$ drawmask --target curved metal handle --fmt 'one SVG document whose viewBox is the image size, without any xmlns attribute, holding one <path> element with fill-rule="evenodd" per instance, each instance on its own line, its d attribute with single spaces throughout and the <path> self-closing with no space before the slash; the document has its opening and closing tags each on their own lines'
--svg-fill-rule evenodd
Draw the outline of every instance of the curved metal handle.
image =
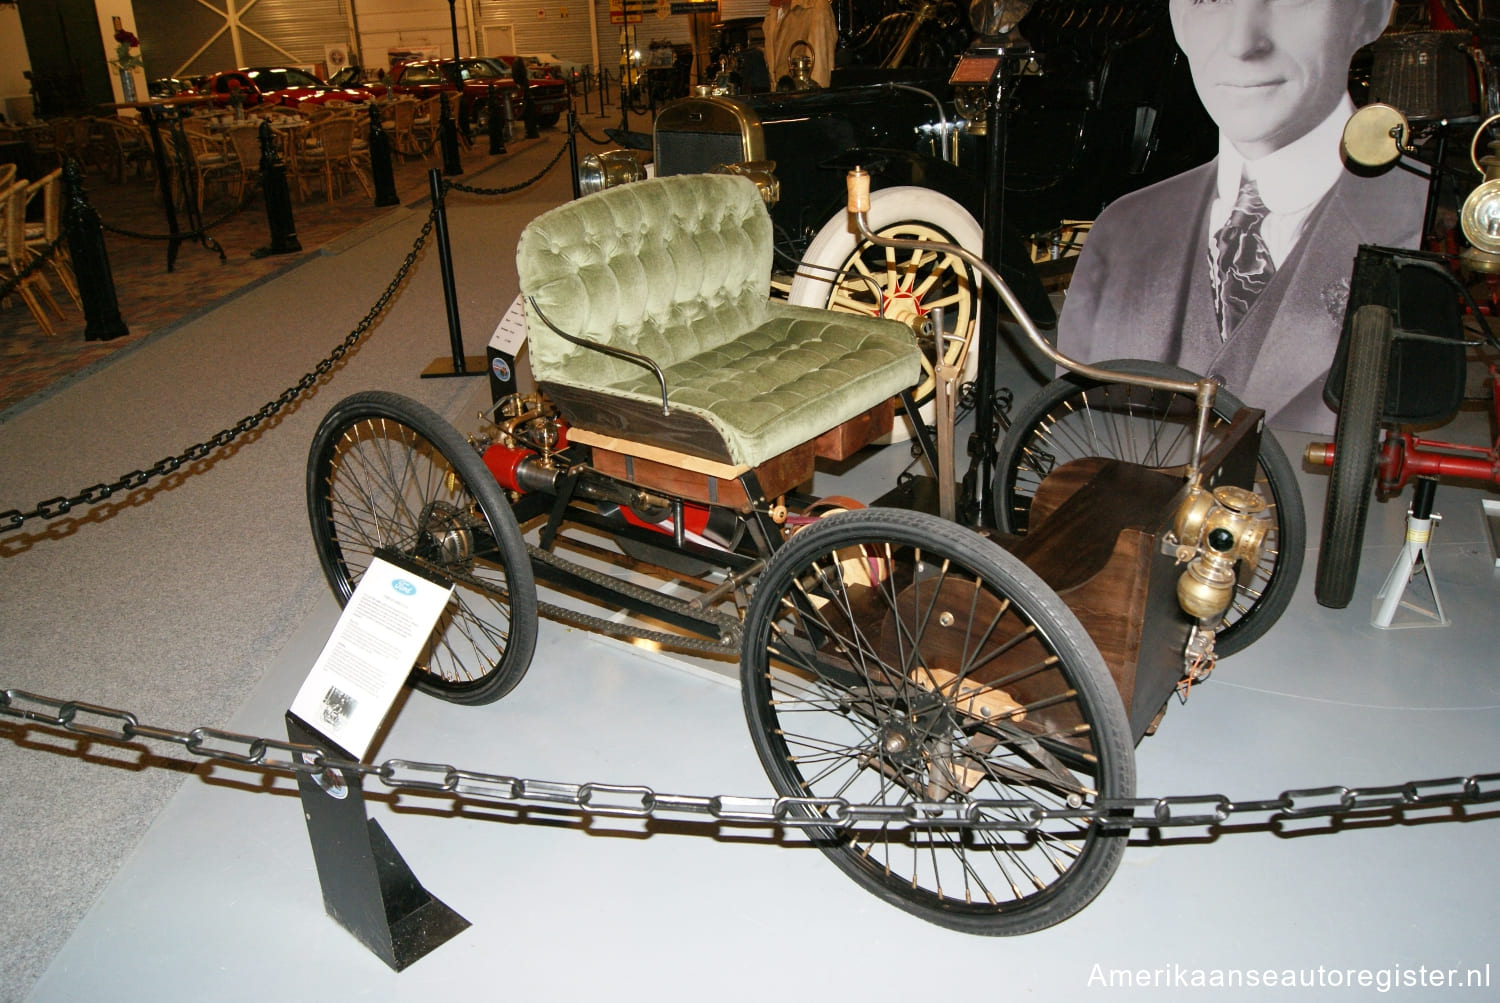
<svg viewBox="0 0 1500 1003">
<path fill-rule="evenodd" d="M 1014 293 L 995 268 L 981 257 L 958 245 L 935 241 L 889 238 L 876 235 L 869 229 L 867 216 L 870 206 L 870 174 L 856 166 L 847 175 L 848 210 L 854 219 L 856 231 L 861 238 L 877 246 L 906 249 L 926 249 L 956 255 L 978 271 L 996 290 L 1002 301 L 1035 347 L 1053 363 L 1087 378 L 1103 382 L 1140 386 L 1148 389 L 1187 395 L 1195 398 L 1197 409 L 1195 439 L 1191 463 L 1192 473 L 1196 476 L 1208 422 L 1218 387 L 1214 380 L 1207 377 L 1191 382 L 1128 374 L 1096 367 L 1075 360 L 1063 354 L 1044 337 Z"/>
<path fill-rule="evenodd" d="M 660 388 L 661 400 L 661 412 L 663 416 L 671 416 L 664 375 L 658 364 L 649 357 L 570 334 L 560 329 L 546 316 L 532 296 L 526 296 L 527 303 L 547 327 L 560 337 L 569 342 L 580 347 L 600 352 L 649 369 L 653 374 Z"/>
</svg>

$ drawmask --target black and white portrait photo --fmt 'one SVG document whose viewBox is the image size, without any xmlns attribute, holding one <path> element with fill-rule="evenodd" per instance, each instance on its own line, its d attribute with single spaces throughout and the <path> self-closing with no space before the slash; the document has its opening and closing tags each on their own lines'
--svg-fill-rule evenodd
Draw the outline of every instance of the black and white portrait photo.
<svg viewBox="0 0 1500 1003">
<path fill-rule="evenodd" d="M 1355 173 L 1341 159 L 1340 140 L 1345 122 L 1355 110 L 1347 90 L 1351 57 L 1381 34 L 1390 16 L 1393 0 L 1169 0 L 1175 40 L 1186 55 L 1199 98 L 1219 129 L 1219 154 L 1209 163 L 1112 202 L 1095 221 L 1079 260 L 1059 321 L 1058 346 L 1072 357 L 1091 362 L 1120 358 L 1155 359 L 1216 376 L 1247 405 L 1264 409 L 1272 426 L 1329 435 L 1336 415 L 1322 402 L 1322 385 L 1340 334 L 1353 258 L 1361 243 L 1414 248 L 1420 240 L 1427 182 L 1399 167 L 1374 176 Z"/>
</svg>

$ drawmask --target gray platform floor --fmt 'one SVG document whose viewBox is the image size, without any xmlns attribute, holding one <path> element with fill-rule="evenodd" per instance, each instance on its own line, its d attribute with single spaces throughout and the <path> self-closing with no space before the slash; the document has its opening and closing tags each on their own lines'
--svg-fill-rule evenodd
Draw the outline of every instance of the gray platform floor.
<svg viewBox="0 0 1500 1003">
<path fill-rule="evenodd" d="M 1337 993 L 1430 1000 L 1438 974 L 1475 998 L 1500 998 L 1496 853 L 1500 806 L 1270 826 L 1259 823 L 1136 835 L 1117 875 L 1095 902 L 1064 925 L 1019 939 L 988 940 L 945 931 L 876 901 L 805 844 L 764 829 L 580 817 L 389 792 L 367 783 L 372 812 L 428 888 L 474 925 L 400 974 L 390 971 L 325 914 L 293 782 L 216 765 L 202 767 L 179 790 L 34 987 L 31 1000 L 142 999 L 284 1000 L 385 999 L 650 1000 L 987 996 L 998 999 L 1155 998 L 1165 989 L 1199 999 L 1193 980 L 1242 982 L 1226 999 L 1309 999 Z M 1443 488 L 1432 560 L 1451 627 L 1387 631 L 1369 627 L 1369 604 L 1400 543 L 1405 499 L 1374 507 L 1356 599 L 1344 612 L 1313 604 L 1311 554 L 1293 606 L 1271 634 L 1220 667 L 1138 747 L 1139 790 L 1148 794 L 1217 793 L 1248 800 L 1324 784 L 1373 785 L 1500 770 L 1500 671 L 1496 614 L 1500 584 L 1481 525 L 1481 491 Z M 378 754 L 540 779 L 641 784 L 673 794 L 770 794 L 750 744 L 732 677 L 544 621 L 532 671 L 514 694 L 489 707 L 463 709 L 416 694 L 403 704 Z M 280 737 L 284 711 L 338 616 L 327 598 L 299 626 L 251 697 L 229 721 L 163 721 Z M 881 483 L 902 460 L 899 446 L 846 474 L 840 490 Z M 1326 478 L 1310 472 L 1302 476 L 1315 548 Z M 1287 454 L 1299 455 L 1302 439 L 1286 436 Z"/>
</svg>

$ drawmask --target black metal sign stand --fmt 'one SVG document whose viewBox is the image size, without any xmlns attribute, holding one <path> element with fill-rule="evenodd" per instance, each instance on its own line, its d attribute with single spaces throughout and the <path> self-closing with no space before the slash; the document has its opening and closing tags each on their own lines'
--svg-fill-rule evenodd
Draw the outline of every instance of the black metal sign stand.
<svg viewBox="0 0 1500 1003">
<path fill-rule="evenodd" d="M 331 769 L 319 774 L 298 773 L 300 795 L 327 913 L 398 973 L 467 928 L 469 922 L 429 892 L 420 883 L 378 823 L 367 816 L 359 775 Z M 290 711 L 285 715 L 290 743 L 314 745 L 347 760 L 358 760 Z"/>
</svg>

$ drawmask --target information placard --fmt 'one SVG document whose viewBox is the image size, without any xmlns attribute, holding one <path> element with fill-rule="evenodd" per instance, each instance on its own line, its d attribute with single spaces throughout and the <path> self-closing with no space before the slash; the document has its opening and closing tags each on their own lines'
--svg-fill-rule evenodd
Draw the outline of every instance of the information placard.
<svg viewBox="0 0 1500 1003">
<path fill-rule="evenodd" d="M 364 757 L 418 656 L 424 649 L 453 592 L 452 584 L 436 582 L 376 556 L 362 577 L 323 650 L 293 702 L 289 710 L 355 756 Z"/>
</svg>

